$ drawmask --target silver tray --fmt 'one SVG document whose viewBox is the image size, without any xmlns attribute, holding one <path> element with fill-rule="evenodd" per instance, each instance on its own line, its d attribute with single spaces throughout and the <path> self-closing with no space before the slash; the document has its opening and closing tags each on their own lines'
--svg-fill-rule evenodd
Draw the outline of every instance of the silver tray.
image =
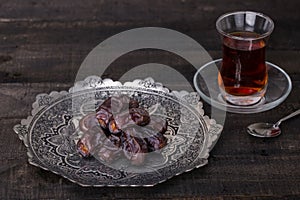
<svg viewBox="0 0 300 200">
<path fill-rule="evenodd" d="M 213 120 L 203 114 L 202 104 L 197 93 L 170 91 L 161 84 L 155 82 L 151 77 L 144 80 L 136 80 L 122 84 L 120 82 L 109 79 L 102 79 L 96 76 L 90 76 L 83 81 L 77 82 L 69 91 L 55 92 L 48 94 L 38 94 L 33 105 L 32 116 L 22 120 L 21 124 L 15 125 L 14 130 L 27 148 L 27 152 L 29 163 L 36 166 L 60 175 L 82 186 L 152 186 L 187 171 L 203 166 L 208 163 L 209 152 L 217 141 L 223 128 Z M 140 104 L 153 115 L 159 115 L 165 117 L 168 121 L 168 128 L 167 133 L 168 145 L 151 156 L 147 156 L 143 166 L 132 166 L 125 163 L 114 165 L 108 165 L 96 159 L 90 159 L 82 158 L 76 149 L 76 142 L 82 133 L 78 127 L 78 121 L 85 115 L 94 111 L 96 107 L 109 97 L 116 94 L 125 94 L 138 100 Z"/>
</svg>

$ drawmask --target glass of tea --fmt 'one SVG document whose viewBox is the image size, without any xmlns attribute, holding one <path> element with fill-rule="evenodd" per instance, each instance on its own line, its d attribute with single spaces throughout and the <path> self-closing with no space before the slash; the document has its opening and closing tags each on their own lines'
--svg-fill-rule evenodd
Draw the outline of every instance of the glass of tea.
<svg viewBox="0 0 300 200">
<path fill-rule="evenodd" d="M 218 82 L 223 98 L 229 103 L 242 106 L 253 105 L 261 101 L 267 89 L 268 75 L 265 59 L 266 44 L 268 39 L 274 28 L 274 22 L 267 16 L 260 13 L 248 11 L 239 11 L 237 12 L 228 13 L 219 17 L 216 22 L 216 27 L 221 36 L 223 47 L 222 65 L 218 77 Z"/>
</svg>

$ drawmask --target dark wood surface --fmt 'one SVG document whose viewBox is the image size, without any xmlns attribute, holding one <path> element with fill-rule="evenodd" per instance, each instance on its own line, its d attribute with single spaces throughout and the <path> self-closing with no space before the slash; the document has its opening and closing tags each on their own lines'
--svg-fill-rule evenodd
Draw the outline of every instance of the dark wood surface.
<svg viewBox="0 0 300 200">
<path fill-rule="evenodd" d="M 245 127 L 252 122 L 261 121 L 273 122 L 300 107 L 300 2 L 296 0 L 280 1 L 282 0 L 248 1 L 229 0 L 225 1 L 217 0 L 154 0 L 143 1 L 133 0 L 96 0 L 90 1 L 70 0 L 40 1 L 0 0 L 0 7 L 0 139 L 0 199 L 101 199 L 135 199 L 139 198 L 162 199 L 185 198 L 222 199 L 300 199 L 300 193 L 300 122 L 299 118 L 292 119 L 282 124 L 283 133 L 280 137 L 271 139 L 260 139 L 249 136 L 245 131 Z M 220 139 L 211 153 L 208 165 L 176 177 L 154 187 L 148 188 L 87 188 L 81 187 L 59 176 L 28 164 L 25 147 L 11 128 L 30 114 L 31 106 L 37 94 L 65 90 L 74 83 L 76 73 L 81 63 L 90 50 L 105 39 L 119 32 L 133 28 L 148 26 L 164 27 L 179 31 L 191 37 L 205 47 L 213 58 L 220 57 L 221 45 L 214 25 L 217 17 L 226 12 L 235 10 L 252 10 L 262 12 L 274 19 L 276 27 L 269 43 L 267 56 L 268 60 L 280 66 L 290 75 L 293 85 L 293 90 L 287 99 L 277 107 L 269 111 L 257 114 L 244 115 L 228 113 Z M 105 76 L 116 79 L 125 73 L 125 69 L 138 63 L 153 61 L 175 66 L 185 66 L 185 61 L 178 59 L 169 59 L 167 52 L 148 51 L 137 51 L 114 62 Z M 205 108 L 208 113 L 211 107 L 205 103 Z M 191 73 L 188 80 L 193 81 Z"/>
</svg>

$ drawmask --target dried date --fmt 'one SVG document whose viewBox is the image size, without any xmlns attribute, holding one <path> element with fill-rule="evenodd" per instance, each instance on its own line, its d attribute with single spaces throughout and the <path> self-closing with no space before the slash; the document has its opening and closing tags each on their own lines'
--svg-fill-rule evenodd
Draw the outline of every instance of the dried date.
<svg viewBox="0 0 300 200">
<path fill-rule="evenodd" d="M 124 95 L 119 96 L 114 96 L 107 99 L 97 108 L 96 113 L 85 116 L 80 122 L 80 129 L 86 134 L 79 140 L 77 144 L 79 151 L 84 157 L 88 157 L 92 155 L 99 158 L 104 161 L 109 162 L 113 161 L 122 152 L 125 157 L 134 165 L 139 165 L 144 162 L 146 153 L 158 150 L 167 145 L 167 138 L 163 135 L 167 129 L 167 121 L 157 116 L 150 116 L 148 112 L 144 108 L 140 107 L 138 101 L 137 101 Z M 98 126 L 94 125 L 98 123 Z"/>
</svg>

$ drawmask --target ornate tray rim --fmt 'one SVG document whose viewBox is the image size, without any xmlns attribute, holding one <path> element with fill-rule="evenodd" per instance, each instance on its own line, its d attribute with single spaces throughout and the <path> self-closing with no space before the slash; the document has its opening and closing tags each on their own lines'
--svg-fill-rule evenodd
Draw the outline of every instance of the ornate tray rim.
<svg viewBox="0 0 300 200">
<path fill-rule="evenodd" d="M 74 183 L 84 186 L 102 187 L 107 186 L 119 186 L 121 187 L 126 186 L 135 187 L 139 186 L 146 187 L 153 186 L 168 180 L 173 177 L 203 166 L 208 163 L 209 152 L 212 150 L 217 141 L 220 136 L 223 126 L 219 124 L 217 124 L 215 120 L 210 118 L 204 114 L 203 105 L 198 94 L 196 92 L 178 91 L 171 91 L 160 83 L 155 82 L 153 78 L 149 77 L 143 80 L 141 79 L 137 79 L 131 82 L 125 82 L 123 85 L 121 82 L 110 79 L 102 79 L 97 76 L 90 76 L 84 79 L 86 80 L 76 82 L 68 91 L 53 91 L 48 94 L 44 93 L 39 94 L 36 96 L 36 100 L 32 105 L 31 115 L 26 118 L 21 120 L 21 123 L 14 126 L 13 129 L 16 133 L 27 149 L 28 162 L 32 165 L 39 167 L 45 170 L 50 171 L 61 176 Z M 205 143 L 201 152 L 197 158 L 197 161 L 201 160 L 201 163 L 194 161 L 183 171 L 160 181 L 154 184 L 146 185 L 104 185 L 88 185 L 80 183 L 75 180 L 71 179 L 64 175 L 52 170 L 41 164 L 34 161 L 34 153 L 29 144 L 30 142 L 28 136 L 29 132 L 28 128 L 34 119 L 35 115 L 40 111 L 51 105 L 53 101 L 61 99 L 70 94 L 88 90 L 94 90 L 98 88 L 113 87 L 124 87 L 124 86 L 150 89 L 165 95 L 170 93 L 183 103 L 188 104 L 195 110 L 197 115 L 205 120 L 208 129 L 206 133 L 207 135 Z M 190 95 L 196 95 L 200 100 L 194 104 L 190 104 L 184 97 Z"/>
</svg>

